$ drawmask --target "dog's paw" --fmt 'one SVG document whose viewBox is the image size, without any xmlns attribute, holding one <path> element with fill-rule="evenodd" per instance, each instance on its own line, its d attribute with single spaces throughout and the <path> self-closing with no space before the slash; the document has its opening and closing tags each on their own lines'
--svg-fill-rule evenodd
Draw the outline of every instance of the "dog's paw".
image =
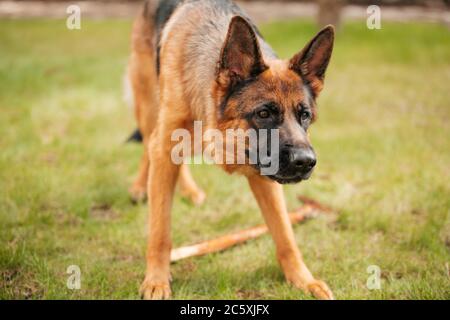
<svg viewBox="0 0 450 320">
<path fill-rule="evenodd" d="M 149 280 L 145 279 L 140 288 L 140 294 L 142 299 L 147 300 L 165 300 L 170 299 L 171 293 L 169 281 L 159 281 Z"/>
<path fill-rule="evenodd" d="M 313 279 L 308 281 L 303 280 L 298 277 L 288 279 L 288 282 L 305 292 L 307 294 L 311 294 L 316 298 L 322 300 L 335 300 L 332 292 L 329 288 L 326 283 L 320 280 Z"/>
<path fill-rule="evenodd" d="M 197 192 L 190 197 L 190 199 L 194 205 L 199 206 L 203 204 L 206 198 L 206 195 L 204 191 L 200 190 L 197 191 Z"/>
<path fill-rule="evenodd" d="M 308 292 L 314 296 L 316 298 L 322 300 L 334 300 L 334 297 L 332 292 L 329 288 L 326 283 L 320 280 L 314 280 L 314 281 L 308 284 L 307 287 Z"/>
<path fill-rule="evenodd" d="M 145 202 L 147 198 L 147 192 L 146 188 L 138 185 L 133 185 L 129 190 L 129 194 L 132 202 L 136 204 Z"/>
<path fill-rule="evenodd" d="M 183 191 L 182 196 L 186 198 L 193 204 L 196 206 L 199 206 L 203 204 L 206 198 L 206 195 L 204 191 L 200 189 L 194 191 L 184 192 Z"/>
</svg>

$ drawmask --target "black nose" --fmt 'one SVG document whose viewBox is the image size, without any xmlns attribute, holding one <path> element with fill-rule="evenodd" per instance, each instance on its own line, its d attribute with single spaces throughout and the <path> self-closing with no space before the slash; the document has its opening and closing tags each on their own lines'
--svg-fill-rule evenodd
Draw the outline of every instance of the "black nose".
<svg viewBox="0 0 450 320">
<path fill-rule="evenodd" d="M 290 147 L 289 150 L 289 166 L 297 171 L 308 172 L 312 170 L 316 164 L 316 157 L 312 148 L 308 147 L 300 147 L 302 148 L 294 147 Z"/>
</svg>

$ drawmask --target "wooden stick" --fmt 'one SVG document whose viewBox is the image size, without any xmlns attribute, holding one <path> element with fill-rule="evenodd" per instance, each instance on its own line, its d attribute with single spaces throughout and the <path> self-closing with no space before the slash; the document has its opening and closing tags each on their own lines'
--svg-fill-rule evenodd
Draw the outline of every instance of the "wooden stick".
<svg viewBox="0 0 450 320">
<path fill-rule="evenodd" d="M 172 250 L 171 255 L 171 261 L 174 262 L 185 258 L 204 255 L 207 254 L 221 251 L 233 246 L 243 243 L 249 240 L 254 239 L 268 232 L 268 229 L 266 225 L 259 225 L 247 229 L 196 244 L 182 247 Z M 304 204 L 304 205 L 292 213 L 289 213 L 289 217 L 292 224 L 298 223 L 310 218 L 316 217 L 319 211 L 330 212 L 330 209 L 309 198 L 301 197 L 300 199 Z"/>
<path fill-rule="evenodd" d="M 335 213 L 335 211 L 329 207 L 324 205 L 313 199 L 305 196 L 298 195 L 297 198 L 298 199 L 305 205 L 309 205 L 312 206 L 319 211 L 326 213 Z"/>
</svg>

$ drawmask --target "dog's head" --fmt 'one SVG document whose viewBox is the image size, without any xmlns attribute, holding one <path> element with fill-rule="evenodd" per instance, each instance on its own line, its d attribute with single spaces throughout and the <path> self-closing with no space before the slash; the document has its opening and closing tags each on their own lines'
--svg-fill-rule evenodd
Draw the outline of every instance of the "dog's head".
<svg viewBox="0 0 450 320">
<path fill-rule="evenodd" d="M 268 176 L 281 183 L 294 183 L 309 178 L 316 163 L 316 157 L 308 137 L 308 128 L 314 121 L 316 117 L 316 106 L 315 101 L 323 87 L 324 75 L 331 56 L 334 39 L 334 28 L 329 26 L 320 31 L 299 53 L 289 60 L 272 59 L 268 61 L 264 61 L 255 31 L 243 17 L 234 17 L 230 24 L 228 32 L 220 57 L 217 70 L 216 89 L 218 93 L 220 106 L 218 111 L 219 127 L 235 129 L 278 129 L 279 138 L 277 151 L 271 150 L 270 133 L 265 139 L 271 156 L 278 156 L 279 165 L 276 173 Z M 258 160 L 256 167 L 261 168 L 261 164 Z"/>
</svg>

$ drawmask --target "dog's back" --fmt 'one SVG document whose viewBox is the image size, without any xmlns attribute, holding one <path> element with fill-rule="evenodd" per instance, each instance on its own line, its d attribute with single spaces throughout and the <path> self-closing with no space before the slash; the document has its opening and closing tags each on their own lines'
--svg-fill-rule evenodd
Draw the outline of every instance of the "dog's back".
<svg viewBox="0 0 450 320">
<path fill-rule="evenodd" d="M 194 118 L 208 122 L 213 119 L 205 119 L 204 111 L 210 109 L 208 104 L 212 104 L 211 98 L 211 85 L 215 80 L 215 73 L 223 44 L 225 40 L 230 22 L 233 16 L 240 16 L 245 18 L 253 27 L 257 36 L 263 54 L 267 59 L 275 58 L 275 54 L 268 44 L 261 37 L 256 27 L 251 22 L 250 18 L 235 4 L 229 0 L 148 0 L 145 5 L 143 15 L 147 25 L 152 28 L 152 49 L 154 53 L 157 77 L 159 77 L 164 64 L 164 59 L 171 60 L 178 59 L 180 67 L 176 70 L 166 70 L 165 74 L 171 74 L 175 77 L 180 77 L 185 85 L 184 92 L 192 108 Z"/>
<path fill-rule="evenodd" d="M 222 40 L 215 44 L 219 49 L 225 37 L 227 27 L 232 16 L 237 15 L 245 16 L 244 12 L 230 0 L 147 0 L 144 6 L 143 16 L 153 28 L 153 38 L 154 48 L 157 58 L 157 69 L 159 73 L 160 53 L 162 42 L 166 40 L 163 37 L 165 27 L 168 25 L 169 20 L 173 17 L 176 10 L 181 11 L 172 23 L 172 25 L 176 25 L 181 29 L 190 29 L 193 37 L 192 44 L 188 47 L 195 47 L 194 43 L 200 45 L 215 42 L 214 40 Z"/>
</svg>

